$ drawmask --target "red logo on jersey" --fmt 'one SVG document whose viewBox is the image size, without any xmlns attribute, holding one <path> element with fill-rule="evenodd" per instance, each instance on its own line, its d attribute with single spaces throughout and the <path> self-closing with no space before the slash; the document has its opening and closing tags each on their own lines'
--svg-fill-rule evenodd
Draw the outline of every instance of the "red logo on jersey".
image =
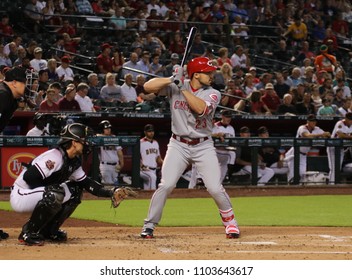
<svg viewBox="0 0 352 280">
<path fill-rule="evenodd" d="M 49 161 L 45 161 L 47 162 L 45 163 L 47 168 L 50 170 L 52 170 L 54 168 L 55 162 L 54 162 L 50 160 L 47 160 Z"/>
<path fill-rule="evenodd" d="M 210 97 L 214 102 L 218 102 L 218 96 L 215 94 L 211 94 Z"/>
</svg>

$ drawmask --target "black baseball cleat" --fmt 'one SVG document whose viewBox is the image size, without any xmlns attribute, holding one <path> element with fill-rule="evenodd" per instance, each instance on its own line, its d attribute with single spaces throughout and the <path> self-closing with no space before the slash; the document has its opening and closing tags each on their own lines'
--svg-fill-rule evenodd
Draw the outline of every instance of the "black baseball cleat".
<svg viewBox="0 0 352 280">
<path fill-rule="evenodd" d="M 10 235 L 2 230 L 0 230 L 0 240 L 3 239 L 7 239 L 9 236 Z"/>
<path fill-rule="evenodd" d="M 140 235 L 143 238 L 148 239 L 152 239 L 154 237 L 153 234 L 153 229 L 148 228 L 144 228 Z"/>
<path fill-rule="evenodd" d="M 52 234 L 47 237 L 44 238 L 47 239 L 53 242 L 66 242 L 67 240 L 67 232 L 63 230 L 59 229 L 55 234 Z"/>
<path fill-rule="evenodd" d="M 18 238 L 19 242 L 24 245 L 31 246 L 40 246 L 44 245 L 44 237 L 37 233 L 28 233 L 21 232 Z"/>
<path fill-rule="evenodd" d="M 226 238 L 231 239 L 236 239 L 240 237 L 240 231 L 238 227 L 234 225 L 228 225 L 226 228 Z"/>
</svg>

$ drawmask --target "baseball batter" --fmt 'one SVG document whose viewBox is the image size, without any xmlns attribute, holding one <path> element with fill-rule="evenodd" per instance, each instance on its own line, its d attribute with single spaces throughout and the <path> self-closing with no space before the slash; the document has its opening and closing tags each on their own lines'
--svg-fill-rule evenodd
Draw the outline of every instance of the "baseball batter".
<svg viewBox="0 0 352 280">
<path fill-rule="evenodd" d="M 160 155 L 160 151 L 158 142 L 154 138 L 154 126 L 151 124 L 147 124 L 144 128 L 145 137 L 140 140 L 140 145 L 141 165 L 140 176 L 143 181 L 143 186 L 144 190 L 155 190 L 156 188 L 157 176 L 156 172 L 158 165 L 162 167 L 163 161 Z"/>
<path fill-rule="evenodd" d="M 213 198 L 218 206 L 227 237 L 230 238 L 238 238 L 240 234 L 230 199 L 221 183 L 220 174 L 220 169 L 211 135 L 212 131 L 214 114 L 221 97 L 219 92 L 210 86 L 213 78 L 213 74 L 216 69 L 207 57 L 199 57 L 191 60 L 187 66 L 187 70 L 189 79 L 183 80 L 183 70 L 181 66 L 174 67 L 174 75 L 170 78 L 154 78 L 145 83 L 145 90 L 150 93 L 156 93 L 165 90 L 168 94 L 170 101 L 172 123 L 171 124 L 172 134 L 161 171 L 162 175 L 161 181 L 151 200 L 147 218 L 145 219 L 143 229 L 141 233 L 141 238 L 153 238 L 153 233 L 155 226 L 159 223 L 166 200 L 169 195 L 175 187 L 177 182 L 189 164 L 195 164 L 200 174 L 209 193 Z"/>
<path fill-rule="evenodd" d="M 330 132 L 324 131 L 316 125 L 317 121 L 316 116 L 311 113 L 307 118 L 307 122 L 305 125 L 301 125 L 298 129 L 296 134 L 296 138 L 325 138 L 330 137 Z M 288 174 L 287 178 L 288 182 L 292 182 L 294 175 L 294 147 L 292 147 L 285 153 L 285 161 L 287 162 L 288 170 Z M 299 171 L 301 181 L 303 176 L 304 176 L 307 170 L 307 154 L 311 147 L 300 147 L 300 156 Z"/>
<path fill-rule="evenodd" d="M 225 138 L 230 138 L 235 137 L 235 131 L 232 125 L 231 126 L 232 115 L 231 111 L 227 110 L 223 110 L 221 113 L 221 120 L 215 123 L 213 128 L 212 135 L 214 137 L 220 138 L 221 142 L 224 142 Z M 223 182 L 228 171 L 228 167 L 235 164 L 236 154 L 234 150 L 228 150 L 228 147 L 224 147 L 218 146 L 216 150 L 217 155 L 220 166 L 221 174 L 221 182 Z"/>
<path fill-rule="evenodd" d="M 100 163 L 99 167 L 101 176 L 101 180 L 103 184 L 110 185 L 118 185 L 118 178 L 120 170 L 124 167 L 124 157 L 122 147 L 114 145 L 110 145 L 108 146 L 101 146 L 99 152 L 99 157 Z M 114 137 L 111 130 L 112 126 L 108 120 L 104 120 L 99 123 L 99 128 L 102 133 L 97 136 L 105 136 Z"/>
<path fill-rule="evenodd" d="M 32 246 L 32 245 L 39 246 L 44 244 L 44 240 L 48 240 L 56 242 L 63 242 L 67 240 L 67 233 L 59 228 L 64 222 L 74 211 L 81 202 L 82 193 L 84 189 L 96 196 L 103 197 L 112 197 L 115 189 L 106 189 L 99 183 L 87 177 L 81 166 L 80 156 L 84 153 L 90 151 L 90 144 L 87 139 L 89 128 L 81 124 L 75 123 L 66 126 L 63 130 L 57 147 L 43 153 L 37 157 L 25 167 L 15 181 L 11 191 L 10 200 L 11 206 L 15 212 L 31 212 L 31 216 L 28 221 L 23 227 L 18 239 L 21 244 Z"/>
<path fill-rule="evenodd" d="M 335 125 L 332 133 L 331 138 L 352 139 L 352 113 L 348 112 L 343 120 L 339 120 Z M 336 168 L 335 163 L 335 148 L 333 147 L 327 147 L 327 151 L 329 167 L 330 171 L 329 172 L 329 184 L 335 184 L 335 172 Z M 343 160 L 344 158 L 344 149 L 341 149 L 340 160 L 340 164 L 339 168 L 341 169 Z"/>
</svg>

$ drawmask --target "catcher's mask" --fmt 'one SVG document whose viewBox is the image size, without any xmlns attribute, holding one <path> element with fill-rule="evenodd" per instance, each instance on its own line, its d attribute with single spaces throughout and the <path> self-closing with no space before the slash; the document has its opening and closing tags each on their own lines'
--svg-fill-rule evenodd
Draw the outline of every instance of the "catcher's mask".
<svg viewBox="0 0 352 280">
<path fill-rule="evenodd" d="M 90 136 L 93 136 L 93 130 L 87 126 L 79 123 L 75 123 L 67 125 L 62 129 L 62 130 L 60 134 L 61 137 L 58 142 L 58 145 L 62 145 L 73 140 L 76 141 L 80 142 L 84 147 L 83 153 L 86 154 L 90 153 L 92 149 L 93 143 L 89 142 L 87 138 Z"/>
<path fill-rule="evenodd" d="M 26 71 L 26 79 L 25 86 L 26 84 L 25 94 L 25 98 L 29 98 L 33 97 L 33 93 L 38 91 L 39 85 L 40 84 L 38 84 L 35 89 L 33 85 L 34 83 L 34 81 L 38 80 L 39 76 L 37 71 L 28 69 Z"/>
</svg>

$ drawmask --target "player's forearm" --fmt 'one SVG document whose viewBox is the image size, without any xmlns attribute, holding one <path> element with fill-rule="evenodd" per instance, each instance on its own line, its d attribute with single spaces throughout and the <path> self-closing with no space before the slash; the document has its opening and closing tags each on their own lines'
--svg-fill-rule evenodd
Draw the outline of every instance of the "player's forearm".
<svg viewBox="0 0 352 280">
<path fill-rule="evenodd" d="M 199 115 L 202 115 L 204 112 L 207 106 L 205 101 L 204 100 L 197 97 L 193 94 L 186 90 L 182 90 L 182 92 L 187 101 L 188 104 L 192 111 Z"/>
<path fill-rule="evenodd" d="M 167 86 L 172 82 L 170 78 L 168 77 L 164 78 L 154 78 L 148 81 L 144 84 L 144 90 L 149 93 L 155 93 L 159 91 L 163 88 Z"/>
</svg>

